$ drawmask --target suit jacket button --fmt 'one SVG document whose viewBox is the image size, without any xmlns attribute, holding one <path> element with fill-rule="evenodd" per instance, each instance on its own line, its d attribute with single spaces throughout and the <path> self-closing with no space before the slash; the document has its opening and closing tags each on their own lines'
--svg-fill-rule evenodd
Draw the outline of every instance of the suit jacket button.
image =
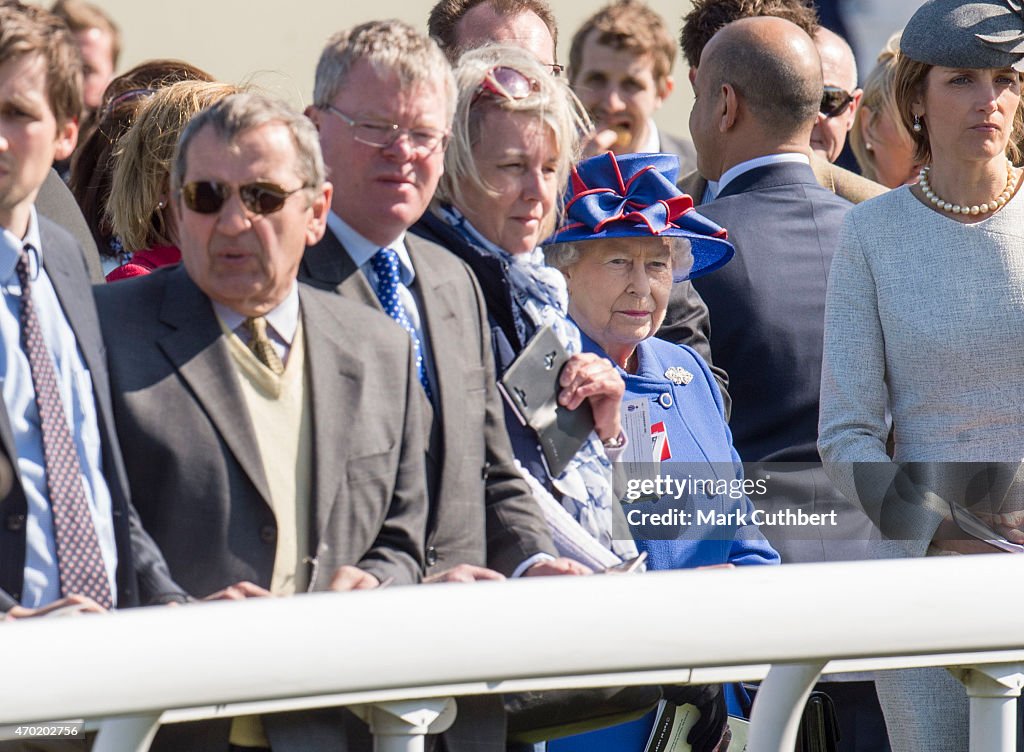
<svg viewBox="0 0 1024 752">
<path fill-rule="evenodd" d="M 261 542 L 269 544 L 276 542 L 277 534 L 276 528 L 271 525 L 266 525 L 261 527 L 259 533 Z"/>
<path fill-rule="evenodd" d="M 437 563 L 438 557 L 437 552 L 435 547 L 429 545 L 425 552 L 425 562 L 428 567 L 432 567 Z"/>
<path fill-rule="evenodd" d="M 26 514 L 12 513 L 7 516 L 6 523 L 7 530 L 14 532 L 20 531 L 24 529 L 26 520 Z"/>
</svg>

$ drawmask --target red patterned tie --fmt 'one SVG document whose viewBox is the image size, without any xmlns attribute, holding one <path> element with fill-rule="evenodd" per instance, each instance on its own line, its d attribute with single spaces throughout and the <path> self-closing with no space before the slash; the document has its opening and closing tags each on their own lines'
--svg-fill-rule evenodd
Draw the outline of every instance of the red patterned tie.
<svg viewBox="0 0 1024 752">
<path fill-rule="evenodd" d="M 22 291 L 20 313 L 22 346 L 29 361 L 39 415 L 44 455 L 46 481 L 52 513 L 62 597 L 82 593 L 106 608 L 112 608 L 111 591 L 96 532 L 86 498 L 76 447 L 69 427 L 59 391 L 54 365 L 44 341 L 39 321 L 32 303 L 29 255 L 30 246 L 26 246 L 19 258 L 16 268 Z"/>
</svg>

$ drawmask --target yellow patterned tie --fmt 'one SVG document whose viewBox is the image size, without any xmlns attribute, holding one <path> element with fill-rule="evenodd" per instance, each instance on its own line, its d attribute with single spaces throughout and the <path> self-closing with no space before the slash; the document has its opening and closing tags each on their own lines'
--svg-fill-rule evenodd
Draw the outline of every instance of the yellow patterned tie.
<svg viewBox="0 0 1024 752">
<path fill-rule="evenodd" d="M 265 317 L 250 317 L 245 320 L 244 325 L 250 334 L 248 346 L 255 356 L 276 375 L 281 375 L 284 371 L 284 365 L 266 333 L 267 323 Z"/>
</svg>

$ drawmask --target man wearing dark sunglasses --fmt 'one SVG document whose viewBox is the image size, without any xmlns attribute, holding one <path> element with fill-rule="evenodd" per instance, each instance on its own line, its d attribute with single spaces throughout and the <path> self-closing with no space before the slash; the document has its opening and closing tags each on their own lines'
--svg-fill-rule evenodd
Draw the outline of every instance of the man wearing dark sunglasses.
<svg viewBox="0 0 1024 752">
<path fill-rule="evenodd" d="M 811 148 L 830 162 L 834 162 L 839 158 L 846 142 L 847 134 L 852 127 L 856 111 L 862 95 L 862 90 L 856 87 L 857 79 L 857 69 L 852 49 L 846 41 L 830 30 L 821 26 L 813 37 L 821 59 L 824 85 L 824 91 L 817 119 L 811 137 Z"/>
<path fill-rule="evenodd" d="M 235 597 L 300 594 L 307 591 L 370 589 L 389 579 L 409 585 L 420 578 L 426 510 L 422 406 L 410 337 L 382 313 L 295 282 L 304 248 L 322 237 L 333 188 L 326 180 L 316 132 L 306 117 L 271 99 L 248 93 L 229 96 L 195 117 L 181 135 L 170 178 L 183 265 L 98 289 L 97 300 L 110 365 L 115 417 L 121 433 L 129 482 L 174 574 L 191 594 L 202 595 L 241 581 Z M 163 727 L 151 749 L 221 752 L 237 748 L 324 752 L 345 747 L 341 710 L 325 710 Z"/>
</svg>

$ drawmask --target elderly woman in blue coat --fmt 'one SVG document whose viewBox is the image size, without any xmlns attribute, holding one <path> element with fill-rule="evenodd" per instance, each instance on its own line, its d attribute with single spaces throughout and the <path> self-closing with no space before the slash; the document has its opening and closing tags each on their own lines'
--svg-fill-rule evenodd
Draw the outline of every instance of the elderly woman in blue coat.
<svg viewBox="0 0 1024 752">
<path fill-rule="evenodd" d="M 669 569 L 724 564 L 778 563 L 778 556 L 754 524 L 749 494 L 758 490 L 753 481 L 745 481 L 724 415 L 720 393 L 707 365 L 693 349 L 654 338 L 664 316 L 673 283 L 714 271 L 734 255 L 725 230 L 695 212 L 691 198 L 675 188 L 678 162 L 672 155 L 638 154 L 615 156 L 610 153 L 582 161 L 573 172 L 565 202 L 566 222 L 544 247 L 547 263 L 564 273 L 569 291 L 568 312 L 583 334 L 583 349 L 602 355 L 616 365 L 627 386 L 623 402 L 633 442 L 651 441 L 650 477 L 627 479 L 627 516 L 640 550 L 647 550 L 651 569 Z"/>
<path fill-rule="evenodd" d="M 725 230 L 695 212 L 692 199 L 675 188 L 679 161 L 672 155 L 642 153 L 616 156 L 610 153 L 582 161 L 573 172 L 565 202 L 565 222 L 544 247 L 546 262 L 563 273 L 569 289 L 568 313 L 581 331 L 583 349 L 601 355 L 613 363 L 625 381 L 624 426 L 634 426 L 629 436 L 651 473 L 626 479 L 626 514 L 638 549 L 648 552 L 648 569 L 671 569 L 723 565 L 777 564 L 780 558 L 755 525 L 749 494 L 757 485 L 745 478 L 725 419 L 721 394 L 707 365 L 693 349 L 654 338 L 664 318 L 673 283 L 714 271 L 734 255 Z M 653 723 L 652 713 L 639 720 L 609 729 L 549 742 L 549 750 L 642 750 Z M 727 693 L 731 713 L 744 711 L 743 700 L 733 685 Z"/>
</svg>

